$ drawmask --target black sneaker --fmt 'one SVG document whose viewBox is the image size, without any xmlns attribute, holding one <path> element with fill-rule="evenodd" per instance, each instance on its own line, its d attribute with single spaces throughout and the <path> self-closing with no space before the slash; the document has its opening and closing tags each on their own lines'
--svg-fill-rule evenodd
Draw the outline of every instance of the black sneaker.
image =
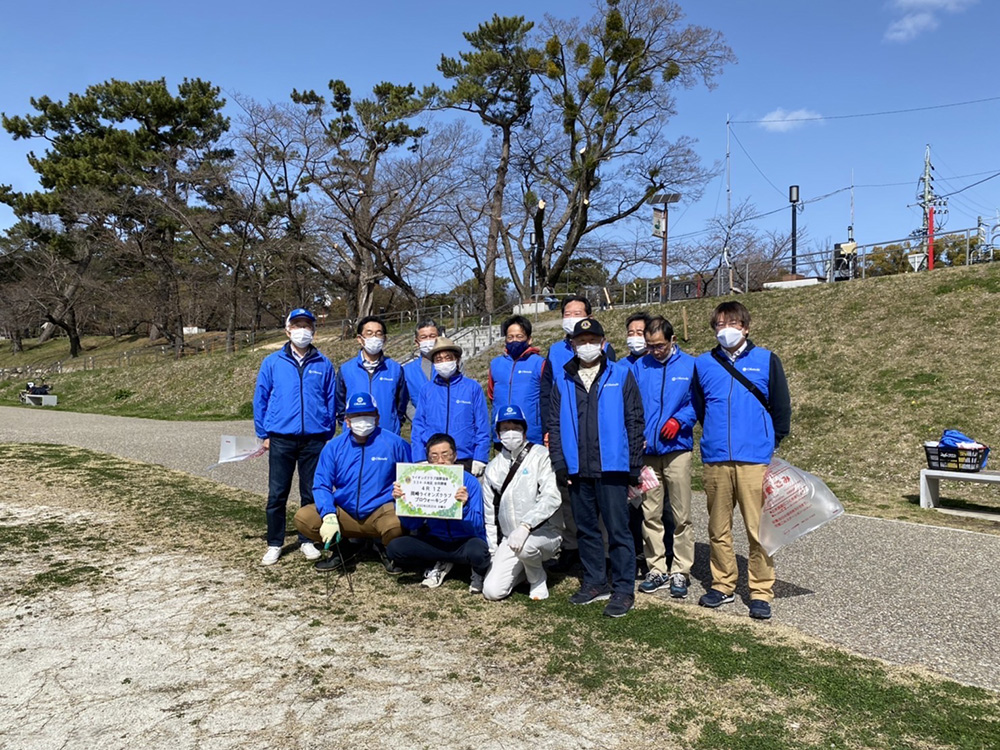
<svg viewBox="0 0 1000 750">
<path fill-rule="evenodd" d="M 751 600 L 749 608 L 749 616 L 754 619 L 765 620 L 770 619 L 772 615 L 771 606 L 767 601 L 761 600 Z"/>
<path fill-rule="evenodd" d="M 401 574 L 405 571 L 396 564 L 388 557 L 384 546 L 380 543 L 375 543 L 374 547 L 385 570 L 391 575 L 397 575 Z"/>
<path fill-rule="evenodd" d="M 319 572 L 329 572 L 340 568 L 343 564 L 340 556 L 336 554 L 332 554 L 327 558 L 319 561 L 314 564 L 314 569 Z"/>
<path fill-rule="evenodd" d="M 603 612 L 605 616 L 616 618 L 625 616 L 634 606 L 634 595 L 614 593 L 611 597 Z"/>
<path fill-rule="evenodd" d="M 699 599 L 699 605 L 710 608 L 716 608 L 722 605 L 734 602 L 736 597 L 732 594 L 725 594 L 715 589 L 711 589 Z"/>
<path fill-rule="evenodd" d="M 569 598 L 570 604 L 588 604 L 597 601 L 608 600 L 611 596 L 610 587 L 606 585 L 602 586 L 591 586 L 587 587 L 581 586 L 580 590 Z"/>
</svg>

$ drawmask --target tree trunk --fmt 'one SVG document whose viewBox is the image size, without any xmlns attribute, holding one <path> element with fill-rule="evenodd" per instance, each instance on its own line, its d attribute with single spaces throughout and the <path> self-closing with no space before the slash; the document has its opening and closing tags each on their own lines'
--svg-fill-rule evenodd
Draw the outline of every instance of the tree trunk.
<svg viewBox="0 0 1000 750">
<path fill-rule="evenodd" d="M 486 256 L 484 260 L 484 292 L 485 312 L 492 313 L 496 307 L 495 300 L 495 284 L 499 237 L 502 227 L 503 200 L 510 155 L 510 143 L 511 135 L 509 127 L 503 127 L 500 158 L 497 166 L 495 182 L 493 187 L 490 225 L 487 239 Z"/>
<path fill-rule="evenodd" d="M 23 352 L 23 343 L 21 331 L 19 328 L 15 327 L 12 332 L 11 345 L 11 349 L 12 353 L 19 353 Z"/>
</svg>

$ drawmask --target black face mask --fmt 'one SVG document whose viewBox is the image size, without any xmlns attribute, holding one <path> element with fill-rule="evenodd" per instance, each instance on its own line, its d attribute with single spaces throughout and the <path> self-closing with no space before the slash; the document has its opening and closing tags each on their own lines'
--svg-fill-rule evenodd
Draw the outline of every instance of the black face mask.
<svg viewBox="0 0 1000 750">
<path fill-rule="evenodd" d="M 529 347 L 529 342 L 525 341 L 514 341 L 506 343 L 506 352 L 515 360 L 521 357 Z"/>
</svg>

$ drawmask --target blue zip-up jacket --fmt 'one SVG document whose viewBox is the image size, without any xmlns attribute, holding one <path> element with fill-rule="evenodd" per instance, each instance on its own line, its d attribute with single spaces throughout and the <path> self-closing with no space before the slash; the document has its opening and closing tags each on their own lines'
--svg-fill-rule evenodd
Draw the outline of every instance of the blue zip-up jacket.
<svg viewBox="0 0 1000 750">
<path fill-rule="evenodd" d="M 631 368 L 638 385 L 643 404 L 645 419 L 644 437 L 646 444 L 645 455 L 663 455 L 677 451 L 691 451 L 693 447 L 693 427 L 697 419 L 691 400 L 691 395 L 695 358 L 676 347 L 670 357 L 662 364 L 650 353 L 639 359 Z M 676 419 L 682 425 L 676 437 L 669 441 L 664 441 L 659 434 L 664 424 L 670 418 Z"/>
<path fill-rule="evenodd" d="M 702 463 L 734 461 L 769 465 L 775 448 L 790 431 L 791 406 L 786 378 L 779 358 L 770 351 L 756 346 L 748 340 L 745 348 L 733 365 L 764 394 L 770 407 L 770 414 L 750 391 L 729 373 L 716 357 L 727 357 L 721 346 L 697 357 L 692 392 L 692 401 L 698 420 L 704 425 L 700 446 Z"/>
<path fill-rule="evenodd" d="M 551 345 L 546 358 L 547 362 L 543 370 L 540 390 L 541 412 L 543 432 L 548 433 L 551 429 L 549 409 L 554 378 L 559 376 L 565 365 L 576 357 L 569 336 Z M 609 362 L 614 362 L 616 358 L 615 350 L 609 342 L 605 341 L 603 351 L 606 358 Z"/>
<path fill-rule="evenodd" d="M 393 502 L 392 491 L 397 463 L 409 463 L 411 459 L 410 447 L 402 438 L 377 426 L 364 444 L 359 444 L 351 432 L 346 431 L 326 444 L 321 452 L 313 482 L 313 496 L 320 518 L 341 508 L 353 518 L 362 522 L 373 512 L 384 504 Z"/>
<path fill-rule="evenodd" d="M 413 455 L 422 460 L 426 457 L 426 441 L 436 433 L 446 433 L 455 440 L 458 460 L 471 459 L 488 463 L 490 441 L 489 415 L 483 390 L 479 383 L 458 372 L 446 381 L 437 374 L 421 395 L 412 424 L 411 439 Z"/>
<path fill-rule="evenodd" d="M 413 534 L 420 536 L 424 535 L 446 542 L 458 542 L 473 538 L 478 538 L 487 541 L 485 526 L 482 491 L 478 480 L 468 472 L 463 472 L 463 482 L 468 492 L 469 497 L 463 508 L 463 516 L 461 520 L 431 519 L 408 517 L 400 517 L 401 525 Z"/>
<path fill-rule="evenodd" d="M 602 359 L 599 372 L 588 393 L 579 377 L 579 360 L 573 359 L 563 367 L 562 374 L 554 381 L 550 411 L 559 418 L 553 419 L 549 436 L 550 457 L 554 471 L 566 470 L 568 474 L 596 478 L 607 472 L 638 474 L 643 464 L 643 407 L 635 379 L 627 365 Z"/>
<path fill-rule="evenodd" d="M 429 385 L 434 374 L 433 366 L 431 366 L 430 373 L 430 377 L 424 372 L 423 367 L 424 357 L 418 352 L 416 358 L 411 360 L 402 366 L 403 373 L 406 381 L 410 402 L 415 409 L 423 390 Z"/>
<path fill-rule="evenodd" d="M 347 399 L 350 394 L 365 391 L 373 396 L 378 409 L 381 427 L 398 435 L 406 418 L 406 409 L 409 397 L 406 381 L 400 365 L 390 357 L 382 357 L 375 370 L 370 373 L 362 364 L 363 355 L 360 351 L 356 357 L 343 363 L 337 373 L 336 386 L 336 417 L 338 425 L 343 426 Z"/>
<path fill-rule="evenodd" d="M 300 365 L 291 352 L 291 342 L 263 359 L 257 378 L 253 402 L 255 434 L 258 438 L 265 439 L 271 435 L 294 436 L 332 436 L 335 431 L 335 369 L 332 363 L 313 346 Z"/>
<path fill-rule="evenodd" d="M 529 347 L 516 362 L 506 353 L 491 360 L 487 390 L 487 397 L 492 403 L 494 410 L 498 407 L 513 404 L 519 406 L 527 419 L 527 440 L 536 444 L 541 444 L 543 438 L 540 397 L 542 373 L 546 365 L 546 361 L 535 347 Z M 494 442 L 499 440 L 494 429 L 493 436 Z"/>
</svg>

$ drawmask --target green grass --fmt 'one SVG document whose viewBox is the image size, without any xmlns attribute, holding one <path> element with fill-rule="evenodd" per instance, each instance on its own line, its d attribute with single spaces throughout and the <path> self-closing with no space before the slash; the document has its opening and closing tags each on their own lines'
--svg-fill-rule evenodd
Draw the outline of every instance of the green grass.
<svg viewBox="0 0 1000 750">
<path fill-rule="evenodd" d="M 628 709 L 644 725 L 695 748 L 916 747 L 983 748 L 1000 744 L 1000 701 L 994 693 L 890 666 L 775 629 L 736 622 L 650 600 L 621 620 L 604 619 L 594 607 L 570 606 L 561 588 L 544 604 L 517 593 L 507 605 L 493 605 L 468 597 L 464 581 L 451 580 L 435 592 L 432 604 L 427 591 L 384 575 L 378 562 L 361 562 L 357 568 L 365 591 L 348 600 L 316 601 L 317 577 L 307 565 L 261 569 L 245 541 L 261 537 L 264 504 L 259 496 L 191 476 L 82 449 L 36 445 L 0 444 L 0 459 L 13 479 L 78 489 L 72 500 L 116 518 L 106 534 L 130 539 L 137 525 L 173 548 L 190 550 L 242 568 L 251 586 L 267 582 L 301 593 L 293 612 L 318 629 L 328 621 L 359 622 L 370 633 L 384 625 L 466 635 L 477 646 L 490 643 L 491 660 L 548 675 L 547 689 L 578 691 L 596 703 L 611 701 Z M 50 589 L 97 584 L 105 575 L 93 566 L 58 560 L 15 593 L 32 597 Z M 40 543 L 41 528 L 0 526 L 0 545 L 13 556 Z M 244 613 L 232 611 L 200 633 L 206 637 L 227 637 Z M 77 526 L 50 525 L 44 531 L 59 540 L 70 539 Z M 89 528 L 82 540 L 102 537 Z"/>
</svg>

